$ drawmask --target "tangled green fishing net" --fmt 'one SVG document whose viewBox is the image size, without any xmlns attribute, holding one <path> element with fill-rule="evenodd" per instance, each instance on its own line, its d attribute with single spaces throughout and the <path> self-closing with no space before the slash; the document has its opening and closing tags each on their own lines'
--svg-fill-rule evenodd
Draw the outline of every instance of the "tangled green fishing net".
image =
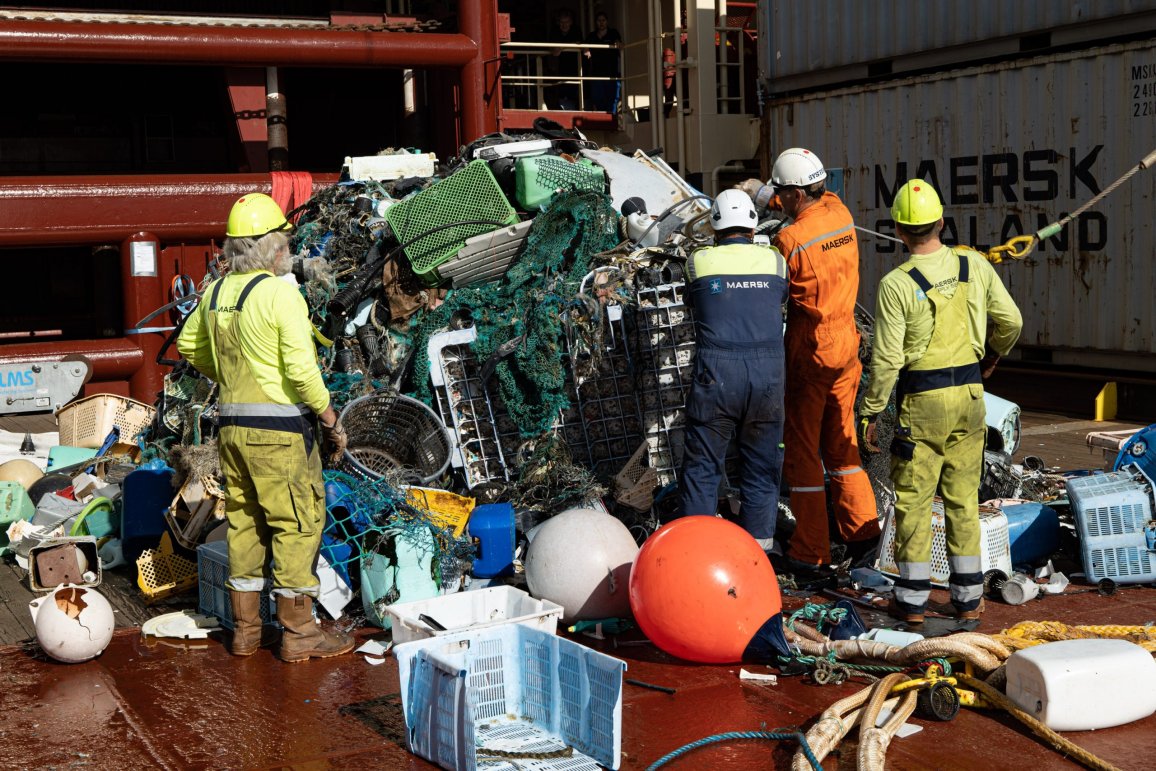
<svg viewBox="0 0 1156 771">
<path fill-rule="evenodd" d="M 560 410 L 570 405 L 565 392 L 564 327 L 568 312 L 574 307 L 581 280 L 590 270 L 592 257 L 617 245 L 617 216 L 605 194 L 589 192 L 571 192 L 558 195 L 545 211 L 536 216 L 522 254 L 500 283 L 451 291 L 442 305 L 417 319 L 413 335 L 414 361 L 414 394 L 428 404 L 433 404 L 429 381 L 428 336 L 446 327 L 453 314 L 468 312 L 478 332 L 473 350 L 478 362 L 485 362 L 505 344 L 523 336 L 510 355 L 502 357 L 495 369 L 499 395 L 514 423 L 525 437 L 536 436 L 550 430 Z"/>
</svg>

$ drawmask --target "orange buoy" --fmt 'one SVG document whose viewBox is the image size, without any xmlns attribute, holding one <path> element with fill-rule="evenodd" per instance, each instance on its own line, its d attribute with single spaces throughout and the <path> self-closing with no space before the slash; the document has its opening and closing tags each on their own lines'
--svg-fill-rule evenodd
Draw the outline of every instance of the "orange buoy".
<svg viewBox="0 0 1156 771">
<path fill-rule="evenodd" d="M 758 542 L 738 525 L 714 516 L 687 516 L 663 526 L 644 543 L 634 563 L 629 582 L 630 607 L 641 629 L 658 648 L 682 659 L 706 663 L 729 663 L 741 661 L 745 648 L 766 621 L 781 611 L 781 595 L 773 568 Z"/>
</svg>

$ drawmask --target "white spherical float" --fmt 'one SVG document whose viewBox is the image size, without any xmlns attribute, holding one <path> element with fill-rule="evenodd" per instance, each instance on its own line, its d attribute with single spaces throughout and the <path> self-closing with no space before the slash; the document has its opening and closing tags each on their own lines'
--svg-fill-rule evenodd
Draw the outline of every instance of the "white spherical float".
<svg viewBox="0 0 1156 771">
<path fill-rule="evenodd" d="M 630 613 L 629 588 L 630 570 L 639 549 L 628 529 L 621 521 L 600 509 L 577 507 L 559 513 L 534 529 L 524 561 L 525 572 L 529 591 L 534 596 L 563 606 L 565 622 L 587 619 L 628 617 Z"/>
<path fill-rule="evenodd" d="M 50 593 L 31 602 L 29 606 L 35 625 L 37 640 L 46 654 L 63 663 L 77 663 L 89 660 L 99 655 L 110 642 L 115 624 L 113 611 L 106 598 L 91 588 L 68 584 L 59 586 Z"/>
</svg>

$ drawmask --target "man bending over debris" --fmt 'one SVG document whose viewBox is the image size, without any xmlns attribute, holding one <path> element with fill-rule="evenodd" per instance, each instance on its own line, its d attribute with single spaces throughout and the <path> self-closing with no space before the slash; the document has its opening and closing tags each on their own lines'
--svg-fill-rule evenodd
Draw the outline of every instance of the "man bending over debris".
<svg viewBox="0 0 1156 771">
<path fill-rule="evenodd" d="M 240 198 L 230 211 L 223 250 L 231 271 L 208 286 L 177 341 L 178 349 L 194 368 L 219 384 L 220 432 L 218 442 L 221 467 L 226 479 L 230 577 L 228 581 L 234 624 L 231 654 L 248 657 L 263 645 L 260 600 L 270 563 L 277 617 L 284 628 L 278 656 L 285 662 L 297 662 L 349 652 L 355 643 L 348 635 L 324 631 L 313 616 L 313 601 L 320 587 L 315 571 L 325 514 L 318 427 L 335 455 L 343 452 L 346 440 L 318 368 L 306 303 L 295 287 L 272 277 L 287 274 L 291 268 L 287 231 L 291 228 L 279 206 L 265 194 L 253 193 Z"/>
<path fill-rule="evenodd" d="M 680 480 L 680 515 L 716 514 L 726 453 L 732 436 L 737 433 L 742 470 L 740 485 L 740 524 L 768 551 L 772 549 L 776 523 L 782 459 L 783 409 L 783 326 L 781 309 L 787 294 L 787 266 L 778 249 L 752 244 L 757 219 L 753 203 L 744 191 L 731 189 L 721 192 L 709 212 L 717 246 L 695 250 L 688 261 L 689 293 L 695 316 L 696 338 L 695 374 L 686 409 L 685 449 Z"/>
<path fill-rule="evenodd" d="M 860 410 L 859 428 L 863 446 L 878 453 L 876 418 L 886 407 L 893 384 L 897 389 L 898 422 L 891 448 L 891 477 L 895 487 L 896 559 L 899 571 L 891 613 L 911 625 L 922 625 L 931 587 L 931 503 L 938 487 L 944 500 L 950 595 L 957 619 L 978 619 L 983 610 L 978 496 L 986 431 L 982 379 L 988 377 L 1017 340 L 1022 326 L 1021 314 L 995 271 L 982 255 L 964 248 L 950 248 L 940 243 L 943 209 L 938 193 L 925 180 L 913 179 L 899 189 L 891 210 L 897 233 L 912 255 L 909 260 L 880 279 L 876 300 L 875 331 L 870 384 Z M 989 336 L 988 319 L 995 323 Z"/>
</svg>

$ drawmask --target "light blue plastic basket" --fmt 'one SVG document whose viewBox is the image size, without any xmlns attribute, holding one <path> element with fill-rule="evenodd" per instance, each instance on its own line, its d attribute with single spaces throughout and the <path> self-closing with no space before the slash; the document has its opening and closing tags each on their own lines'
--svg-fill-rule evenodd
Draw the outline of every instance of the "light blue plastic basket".
<svg viewBox="0 0 1156 771">
<path fill-rule="evenodd" d="M 473 771 L 480 765 L 487 771 L 563 769 L 567 771 L 596 771 L 601 767 L 618 769 L 621 759 L 622 684 L 626 663 L 560 637 L 517 623 L 412 641 L 396 646 L 409 750 L 445 768 Z M 572 756 L 553 758 L 518 758 L 510 762 L 484 754 L 487 749 L 521 754 L 551 752 L 573 747 Z"/>
<path fill-rule="evenodd" d="M 1121 471 L 1067 479 L 1066 486 L 1077 525 L 1086 577 L 1091 583 L 1108 577 L 1118 583 L 1148 583 L 1156 580 L 1156 555 L 1151 551 L 1149 525 L 1153 518 L 1152 483 L 1137 466 L 1126 466 Z"/>
</svg>

